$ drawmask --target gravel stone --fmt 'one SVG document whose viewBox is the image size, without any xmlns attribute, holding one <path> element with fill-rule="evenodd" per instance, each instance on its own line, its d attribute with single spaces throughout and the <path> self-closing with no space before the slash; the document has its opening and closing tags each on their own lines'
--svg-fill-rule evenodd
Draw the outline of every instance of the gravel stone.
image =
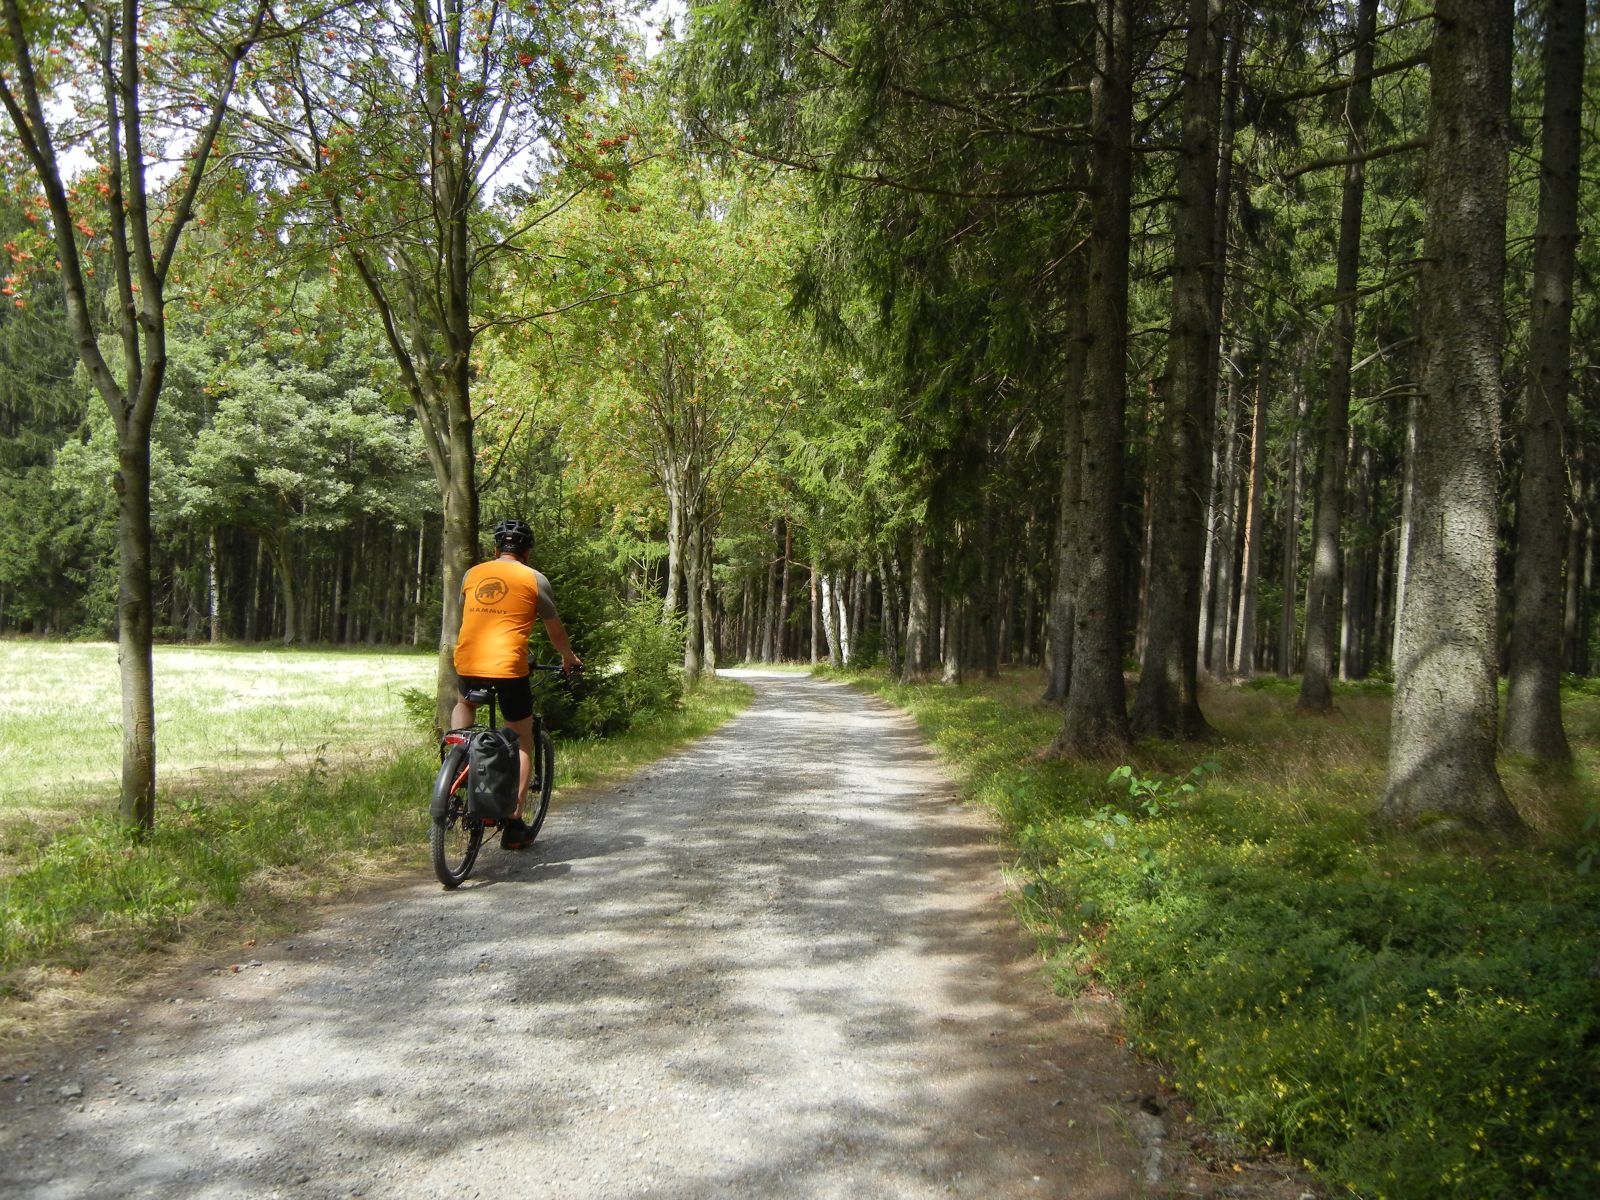
<svg viewBox="0 0 1600 1200">
<path fill-rule="evenodd" d="M 10 1062 L 0 1085 L 0 1194 L 11 1200 L 104 1197 L 512 1197 L 528 1200 L 920 1200 L 935 1197 L 1132 1197 L 1168 1193 L 1149 1174 L 1157 1144 L 1173 1159 L 1184 1144 L 1158 1138 L 1123 1098 L 1155 1092 L 1155 1076 L 1116 1041 L 1114 1007 L 1089 993 L 1067 1002 L 1050 993 L 1009 909 L 991 824 L 958 799 L 909 719 L 843 685 L 787 673 L 748 671 L 758 700 L 721 730 L 613 787 L 560 796 L 535 846 L 514 854 L 489 845 L 466 886 L 440 890 L 419 847 L 415 877 L 328 910 L 288 945 L 260 944 L 246 974 L 216 958 L 118 1003 L 125 1035 L 94 1059 L 120 1091 L 79 1111 L 21 1104 L 30 1071 L 72 1072 L 93 1040 L 29 1048 L 46 1062 Z M 205 1020 L 187 1021 L 178 991 L 195 999 Z"/>
</svg>

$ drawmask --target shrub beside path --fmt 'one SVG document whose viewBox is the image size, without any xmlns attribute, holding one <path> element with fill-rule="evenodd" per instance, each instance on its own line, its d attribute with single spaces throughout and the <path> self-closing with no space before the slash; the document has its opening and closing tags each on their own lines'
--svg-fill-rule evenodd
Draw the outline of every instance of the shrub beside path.
<svg viewBox="0 0 1600 1200">
<path fill-rule="evenodd" d="M 1057 999 L 1043 986 L 1004 898 L 999 857 L 984 816 L 958 800 L 909 719 L 837 683 L 746 671 L 758 699 L 725 728 L 624 782 L 557 804 L 538 843 L 519 855 L 488 848 L 466 888 L 444 894 L 418 854 L 417 878 L 339 907 L 302 935 L 165 977 L 68 1043 L 4 1065 L 0 1088 L 0 1194 L 10 1197 L 442 1196 L 685 1198 L 1106 1198 L 1186 1194 L 1299 1196 L 1301 1188 L 1270 1171 L 1210 1175 L 1157 1095 L 1155 1076 L 1116 1043 L 1114 1006 L 1102 998 Z"/>
</svg>

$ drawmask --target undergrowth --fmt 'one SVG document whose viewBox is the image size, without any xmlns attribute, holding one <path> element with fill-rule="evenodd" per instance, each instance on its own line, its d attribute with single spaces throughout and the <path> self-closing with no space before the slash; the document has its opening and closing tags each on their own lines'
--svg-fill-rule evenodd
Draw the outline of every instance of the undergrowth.
<svg viewBox="0 0 1600 1200">
<path fill-rule="evenodd" d="M 1371 1197 L 1590 1197 L 1600 1190 L 1600 879 L 1590 870 L 1592 833 L 1547 833 L 1532 849 L 1436 848 L 1374 830 L 1370 817 L 1381 780 L 1385 733 L 1382 709 L 1347 691 L 1337 718 L 1296 717 L 1273 690 L 1225 689 L 1207 697 L 1207 712 L 1225 738 L 1204 748 L 1141 745 L 1118 770 L 1036 760 L 1060 725 L 1060 711 L 1033 702 L 1042 687 L 1031 673 L 955 688 L 862 682 L 914 713 L 975 796 L 1000 814 L 1016 843 L 1020 909 L 1051 950 L 1053 978 L 1064 991 L 1102 979 L 1124 1002 L 1129 1036 L 1207 1120 L 1245 1143 L 1292 1153 L 1341 1193 Z M 1553 798 L 1528 791 L 1524 781 L 1514 793 L 1525 808 L 1577 808 L 1534 814 L 1541 830 L 1581 831 L 1585 787 L 1555 788 Z M 1571 724 L 1592 727 L 1595 714 L 1583 712 Z"/>
</svg>

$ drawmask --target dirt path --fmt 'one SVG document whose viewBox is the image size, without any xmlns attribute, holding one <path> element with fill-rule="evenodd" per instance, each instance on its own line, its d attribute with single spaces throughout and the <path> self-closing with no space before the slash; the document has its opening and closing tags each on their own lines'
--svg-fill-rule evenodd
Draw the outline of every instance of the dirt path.
<svg viewBox="0 0 1600 1200">
<path fill-rule="evenodd" d="M 71 1058 L 16 1071 L 0 1082 L 0 1194 L 8 1197 L 459 1196 L 596 1198 L 1123 1197 L 1195 1192 L 1192 1166 L 1140 1101 L 1154 1083 L 1108 1035 L 1106 1007 L 1051 997 L 1022 952 L 984 819 L 956 799 L 907 719 L 841 686 L 790 675 L 749 673 L 759 699 L 725 729 L 615 787 L 556 807 L 537 846 L 519 855 L 488 848 L 467 888 L 447 895 L 429 877 L 336 912 L 306 936 L 249 951 L 256 959 L 197 970 L 111 1017 Z"/>
</svg>

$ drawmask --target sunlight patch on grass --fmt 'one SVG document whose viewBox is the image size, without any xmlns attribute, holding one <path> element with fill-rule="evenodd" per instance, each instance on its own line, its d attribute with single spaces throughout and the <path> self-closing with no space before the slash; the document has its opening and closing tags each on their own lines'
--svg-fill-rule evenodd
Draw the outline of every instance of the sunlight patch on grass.
<svg viewBox="0 0 1600 1200">
<path fill-rule="evenodd" d="M 401 746 L 414 739 L 399 699 L 404 687 L 432 687 L 437 661 L 432 651 L 157 646 L 154 653 L 158 787 L 202 776 L 300 767 L 321 756 L 341 757 L 361 748 Z M 51 643 L 0 640 L 0 693 L 18 699 L 0 717 L 0 814 L 103 807 L 116 801 L 122 749 L 120 681 L 114 643 Z"/>
</svg>

